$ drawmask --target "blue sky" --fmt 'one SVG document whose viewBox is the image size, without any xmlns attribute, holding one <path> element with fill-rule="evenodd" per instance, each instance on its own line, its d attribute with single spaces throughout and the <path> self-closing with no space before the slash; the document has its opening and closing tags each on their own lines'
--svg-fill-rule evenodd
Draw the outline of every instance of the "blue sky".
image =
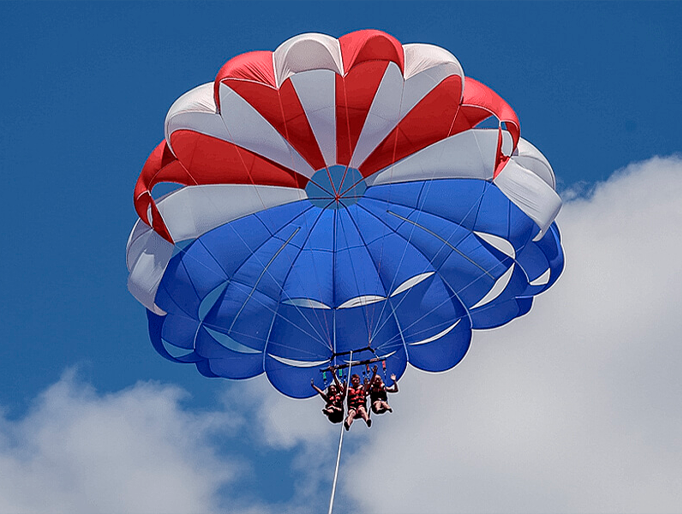
<svg viewBox="0 0 682 514">
<path fill-rule="evenodd" d="M 126 290 L 125 243 L 136 217 L 132 203 L 133 187 L 144 160 L 163 137 L 163 120 L 171 103 L 184 92 L 213 78 L 222 64 L 235 55 L 255 49 L 272 50 L 288 38 L 304 32 L 321 32 L 337 37 L 354 30 L 373 27 L 390 33 L 403 43 L 426 42 L 445 47 L 459 59 L 466 74 L 490 86 L 514 108 L 521 121 L 521 133 L 548 157 L 560 182 L 560 191 L 588 189 L 629 164 L 680 153 L 679 122 L 682 117 L 679 83 L 682 78 L 682 4 L 675 2 L 530 2 L 266 3 L 1 2 L 0 6 L 0 46 L 3 58 L 0 79 L 0 170 L 5 181 L 1 194 L 3 237 L 0 325 L 0 403 L 8 426 L 22 426 L 39 407 L 36 398 L 75 366 L 78 378 L 67 387 L 96 389 L 93 399 L 124 394 L 141 381 L 156 381 L 162 387 L 172 384 L 190 393 L 190 397 L 169 406 L 182 415 L 245 411 L 257 421 L 256 402 L 241 406 L 231 395 L 246 395 L 230 383 L 202 378 L 191 366 L 172 365 L 156 354 L 147 339 L 145 311 Z M 291 473 L 314 447 L 304 434 L 288 441 L 279 434 L 267 444 L 237 429 L 208 436 L 214 459 L 240 459 L 252 474 L 216 487 L 218 496 L 267 505 L 290 502 L 304 488 Z M 314 413 L 319 406 L 313 401 L 295 405 Z M 324 475 L 320 489 L 326 495 L 329 478 Z M 356 447 L 357 452 L 368 439 L 361 434 Z M 591 511 L 608 511 L 595 503 Z M 337 431 L 325 432 L 333 441 Z"/>
</svg>

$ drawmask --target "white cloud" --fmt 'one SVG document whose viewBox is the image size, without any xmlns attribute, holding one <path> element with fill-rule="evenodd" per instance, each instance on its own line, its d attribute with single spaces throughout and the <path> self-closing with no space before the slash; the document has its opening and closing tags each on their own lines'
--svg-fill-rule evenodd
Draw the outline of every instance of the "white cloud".
<svg viewBox="0 0 682 514">
<path fill-rule="evenodd" d="M 220 511 L 218 489 L 235 476 L 235 465 L 218 458 L 210 441 L 217 432 L 236 426 L 225 413 L 191 414 L 179 405 L 185 393 L 176 388 L 149 383 L 141 383 L 115 394 L 99 395 L 90 387 L 79 382 L 68 372 L 62 380 L 43 393 L 28 414 L 18 421 L 0 419 L 0 513 L 152 513 L 207 513 Z"/>
<path fill-rule="evenodd" d="M 424 513 L 486 512 L 561 513 L 680 512 L 682 504 L 682 349 L 682 263 L 682 159 L 658 158 L 629 166 L 593 189 L 587 197 L 578 195 L 565 205 L 558 219 L 567 255 L 565 274 L 551 290 L 537 299 L 531 314 L 500 329 L 476 333 L 469 355 L 453 372 L 431 376 L 410 369 L 401 382 L 401 392 L 393 401 L 396 412 L 376 421 L 369 442 L 356 451 L 344 473 L 343 492 L 356 502 L 357 512 Z"/>
</svg>

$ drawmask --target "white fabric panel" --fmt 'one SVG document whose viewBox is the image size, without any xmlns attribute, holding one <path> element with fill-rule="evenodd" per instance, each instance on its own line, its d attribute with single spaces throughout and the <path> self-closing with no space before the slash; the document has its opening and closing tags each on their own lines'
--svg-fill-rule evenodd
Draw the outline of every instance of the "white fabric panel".
<svg viewBox="0 0 682 514">
<path fill-rule="evenodd" d="M 277 88 L 288 78 L 296 73 L 316 69 L 324 69 L 331 70 L 341 75 L 343 74 L 343 66 L 340 45 L 337 39 L 327 35 L 315 33 L 309 33 L 296 36 L 282 43 L 273 53 L 273 63 Z"/>
<path fill-rule="evenodd" d="M 177 130 L 190 130 L 226 141 L 230 141 L 231 139 L 224 122 L 222 118 L 219 114 L 194 111 L 183 111 L 175 113 L 173 116 L 167 115 L 165 126 L 166 141 L 170 149 L 173 150 L 171 142 L 171 134 Z"/>
<path fill-rule="evenodd" d="M 408 279 L 398 286 L 390 295 L 391 298 L 413 287 L 434 274 L 436 272 L 426 272 L 415 276 Z"/>
<path fill-rule="evenodd" d="M 385 297 L 376 295 L 366 295 L 362 296 L 358 296 L 348 300 L 336 308 L 339 309 L 353 308 L 355 307 L 368 305 L 382 301 L 386 299 Z"/>
<path fill-rule="evenodd" d="M 235 340 L 231 337 L 226 334 L 213 330 L 205 325 L 203 327 L 209 334 L 212 337 L 222 345 L 231 350 L 238 353 L 247 354 L 259 354 L 262 352 L 260 350 L 256 350 L 240 343 Z"/>
<path fill-rule="evenodd" d="M 357 143 L 350 165 L 357 168 L 413 108 L 444 79 L 452 75 L 460 75 L 464 81 L 461 67 L 455 58 L 446 51 L 429 45 L 407 45 L 405 66 L 410 65 L 410 75 L 406 81 L 396 63 L 389 64 L 375 96 Z M 449 54 L 451 59 L 446 58 Z"/>
<path fill-rule="evenodd" d="M 515 250 L 512 244 L 507 240 L 501 237 L 488 233 L 477 231 L 472 232 L 492 246 L 506 255 L 514 259 L 516 258 Z"/>
<path fill-rule="evenodd" d="M 408 343 L 411 346 L 427 344 L 441 338 L 447 334 L 455 328 L 459 323 L 462 319 L 458 319 L 455 323 L 439 333 L 433 336 L 416 342 Z"/>
<path fill-rule="evenodd" d="M 189 91 L 177 99 L 168 111 L 164 124 L 166 141 L 170 146 L 170 135 L 173 131 L 168 129 L 172 126 L 172 119 L 176 116 L 183 113 L 204 113 L 214 115 L 216 114 L 216 107 L 213 94 L 213 88 L 214 84 L 211 82 L 199 86 Z"/>
<path fill-rule="evenodd" d="M 295 360 L 277 356 L 271 353 L 268 353 L 267 356 L 283 364 L 294 367 L 301 368 L 310 368 L 314 367 L 321 366 L 330 362 L 330 360 L 307 361 Z"/>
<path fill-rule="evenodd" d="M 248 184 L 217 184 L 211 185 L 188 186 L 171 193 L 156 204 L 174 241 L 193 239 L 225 223 L 262 210 L 308 198 L 303 189 L 272 186 L 256 186 Z"/>
<path fill-rule="evenodd" d="M 403 45 L 404 55 L 404 71 L 405 79 L 409 79 L 414 76 L 422 72 L 435 68 L 443 68 L 448 69 L 447 75 L 458 75 L 463 78 L 464 74 L 461 65 L 454 55 L 443 48 L 433 45 L 417 43 Z"/>
<path fill-rule="evenodd" d="M 193 239 L 225 223 L 264 209 L 300 200 L 308 197 L 303 189 L 272 186 L 256 186 L 245 184 L 220 184 L 216 185 L 189 186 L 170 193 L 157 202 L 158 209 L 174 241 Z M 126 259 L 129 272 L 128 287 L 133 296 L 152 312 L 165 316 L 165 312 L 155 305 L 154 301 L 158 287 L 168 264 L 173 254 L 174 246 L 156 233 L 146 224 L 139 219 L 132 231 L 127 244 Z"/>
<path fill-rule="evenodd" d="M 530 285 L 535 286 L 544 285 L 548 283 L 550 279 L 551 275 L 551 270 L 547 269 L 541 276 L 534 280 L 530 282 Z"/>
<path fill-rule="evenodd" d="M 336 120 L 335 89 L 336 75 L 334 71 L 328 70 L 314 70 L 296 74 L 291 77 L 292 83 L 304 110 L 327 166 L 332 166 L 336 164 Z"/>
<path fill-rule="evenodd" d="M 164 273 L 173 253 L 174 245 L 165 240 L 139 219 L 134 227 L 129 239 L 126 252 L 126 258 L 129 271 L 128 288 L 132 295 L 148 309 L 158 315 L 167 314 L 154 303 L 157 290 Z"/>
<path fill-rule="evenodd" d="M 534 240 L 538 240 L 542 237 L 557 215 L 561 207 L 561 199 L 551 186 L 536 174 L 520 165 L 514 160 L 510 160 L 494 181 L 497 186 L 509 199 L 539 225 L 540 231 Z"/>
<path fill-rule="evenodd" d="M 489 180 L 493 177 L 497 148 L 498 130 L 478 129 L 471 129 L 437 142 L 370 176 L 366 180 L 368 186 L 383 184 L 421 180 L 451 178 L 475 178 Z M 511 146 L 511 137 L 508 132 L 503 132 L 503 139 L 508 139 Z"/>
<path fill-rule="evenodd" d="M 264 118 L 245 100 L 225 84 L 220 84 L 220 92 L 221 114 L 229 136 L 229 141 L 254 152 L 310 178 L 316 172 L 279 133 L 268 121 Z"/>
<path fill-rule="evenodd" d="M 245 100 L 226 85 L 220 84 L 221 113 L 217 114 L 206 111 L 205 105 L 195 101 L 189 93 L 180 98 L 188 97 L 181 103 L 176 102 L 167 116 L 165 129 L 167 141 L 172 150 L 170 138 L 174 131 L 186 129 L 235 144 L 278 163 L 307 177 L 311 177 L 315 171 L 277 131 L 268 121 L 264 118 Z M 190 110 L 193 104 L 199 105 L 202 110 Z M 206 89 L 194 90 L 197 96 Z"/>
<path fill-rule="evenodd" d="M 525 139 L 520 138 L 512 159 L 525 168 L 533 172 L 541 178 L 554 189 L 556 189 L 555 177 L 551 165 L 542 153 L 538 149 Z"/>
<path fill-rule="evenodd" d="M 365 121 L 350 162 L 351 167 L 358 168 L 362 163 L 396 126 L 401 118 L 401 105 L 404 83 L 403 75 L 396 64 L 391 62 L 388 66 L 376 93 Z"/>
<path fill-rule="evenodd" d="M 513 139 L 508 131 L 502 129 L 502 141 L 501 150 L 502 154 L 510 158 L 514 150 L 514 146 Z"/>
<path fill-rule="evenodd" d="M 299 307 L 315 309 L 324 309 L 329 310 L 332 308 L 327 305 L 319 301 L 307 298 L 295 298 L 282 301 L 282 303 Z"/>
<path fill-rule="evenodd" d="M 495 283 L 489 292 L 478 302 L 469 309 L 472 310 L 487 304 L 491 302 L 497 298 L 504 291 L 508 284 L 513 274 L 515 265 L 514 263 Z"/>
</svg>

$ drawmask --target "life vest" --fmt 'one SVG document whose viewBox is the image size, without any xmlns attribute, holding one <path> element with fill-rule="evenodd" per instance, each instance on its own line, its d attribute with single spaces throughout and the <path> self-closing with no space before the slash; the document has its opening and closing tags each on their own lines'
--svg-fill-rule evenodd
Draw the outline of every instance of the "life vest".
<svg viewBox="0 0 682 514">
<path fill-rule="evenodd" d="M 366 393 L 363 386 L 360 386 L 357 390 L 349 386 L 348 395 L 348 404 L 350 408 L 361 406 L 364 406 L 366 402 Z"/>
<path fill-rule="evenodd" d="M 343 396 L 339 393 L 338 393 L 334 395 L 328 395 L 327 406 L 335 406 L 342 407 L 343 403 Z"/>
</svg>

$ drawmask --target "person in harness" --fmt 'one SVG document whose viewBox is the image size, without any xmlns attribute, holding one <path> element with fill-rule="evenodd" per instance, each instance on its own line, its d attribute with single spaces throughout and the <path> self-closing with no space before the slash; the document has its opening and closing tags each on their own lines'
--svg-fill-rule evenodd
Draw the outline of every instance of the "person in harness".
<svg viewBox="0 0 682 514">
<path fill-rule="evenodd" d="M 314 384 L 314 380 L 311 378 L 311 385 L 316 391 L 326 402 L 325 407 L 321 410 L 327 417 L 330 422 L 335 424 L 339 423 L 343 420 L 344 414 L 345 387 L 339 382 L 335 372 L 331 371 L 335 382 L 329 386 L 326 393 Z"/>
<path fill-rule="evenodd" d="M 371 409 L 374 414 L 382 414 L 386 412 L 393 412 L 387 400 L 387 393 L 398 393 L 398 386 L 395 374 L 391 374 L 390 377 L 394 384 L 390 387 L 386 387 L 381 377 L 377 373 L 377 366 L 375 365 L 373 369 L 374 373 L 370 383 L 369 392 Z"/>
<path fill-rule="evenodd" d="M 364 420 L 369 428 L 372 422 L 368 415 L 366 405 L 367 395 L 371 381 L 361 385 L 359 375 L 353 374 L 351 377 L 351 383 L 348 389 L 347 401 L 348 403 L 348 414 L 344 423 L 345 430 L 349 430 L 352 424 L 354 419 L 358 416 Z M 376 368 L 374 377 L 376 374 Z"/>
</svg>

